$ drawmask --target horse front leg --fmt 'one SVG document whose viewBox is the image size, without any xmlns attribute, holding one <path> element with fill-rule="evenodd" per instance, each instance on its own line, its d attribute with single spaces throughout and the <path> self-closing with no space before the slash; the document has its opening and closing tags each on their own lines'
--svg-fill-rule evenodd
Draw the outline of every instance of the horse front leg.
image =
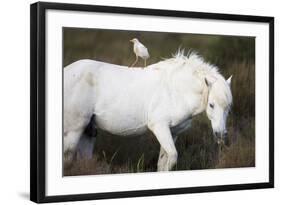
<svg viewBox="0 0 281 205">
<path fill-rule="evenodd" d="M 164 170 L 165 165 L 166 167 L 167 160 L 168 158 L 166 153 L 162 147 L 163 146 L 160 146 L 160 150 L 158 159 L 157 168 L 158 171 L 163 170 Z"/>
<path fill-rule="evenodd" d="M 162 158 L 161 155 L 161 149 L 160 152 L 160 161 L 158 161 L 158 164 L 157 171 L 168 171 L 172 169 L 176 163 L 178 154 L 177 153 L 174 142 L 169 126 L 165 124 L 153 124 L 148 126 L 151 131 L 153 132 L 160 144 L 162 151 Z"/>
<path fill-rule="evenodd" d="M 160 150 L 158 160 L 157 166 L 157 170 L 163 170 L 167 163 L 168 157 L 165 151 L 162 146 L 160 146 Z M 173 140 L 175 144 L 176 142 L 176 141 L 178 137 L 179 136 L 173 136 Z"/>
</svg>

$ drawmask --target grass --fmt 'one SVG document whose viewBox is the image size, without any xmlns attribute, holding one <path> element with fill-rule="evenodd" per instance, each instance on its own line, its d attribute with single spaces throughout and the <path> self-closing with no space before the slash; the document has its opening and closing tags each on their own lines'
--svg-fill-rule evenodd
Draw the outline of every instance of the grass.
<svg viewBox="0 0 281 205">
<path fill-rule="evenodd" d="M 255 147 L 254 122 L 249 119 L 244 119 L 234 127 L 229 128 L 229 132 L 231 143 L 230 147 L 225 147 L 219 152 L 220 147 L 214 143 L 209 122 L 203 114 L 194 119 L 192 128 L 178 137 L 176 144 L 177 151 L 179 155 L 177 164 L 174 170 L 190 170 L 239 167 L 248 167 L 255 166 Z M 110 135 L 101 131 L 98 136 L 93 160 L 81 160 L 77 161 L 70 167 L 64 170 L 64 175 L 84 175 L 118 173 L 124 173 L 149 172 L 157 170 L 158 153 L 160 148 L 158 143 L 151 133 L 138 137 L 132 137 L 116 138 L 116 136 Z"/>
<path fill-rule="evenodd" d="M 151 57 L 148 62 L 150 64 L 158 62 L 162 58 L 168 58 L 180 47 L 196 51 L 208 61 L 218 66 L 221 72 L 226 78 L 233 74 L 232 84 L 233 104 L 232 111 L 228 118 L 228 131 L 231 143 L 230 147 L 220 147 L 214 143 L 211 126 L 205 112 L 195 117 L 192 123 L 192 127 L 184 133 L 180 135 L 176 143 L 176 147 L 178 152 L 178 162 L 173 170 L 188 170 L 245 167 L 251 167 L 255 166 L 255 48 L 255 38 L 243 37 L 208 35 L 180 34 L 149 32 L 136 32 L 118 31 L 87 29 L 76 29 L 64 28 L 64 66 L 69 64 L 77 60 L 86 58 L 98 60 L 116 64 L 129 65 L 134 61 L 134 55 L 132 51 L 132 46 L 128 40 L 137 37 L 148 47 Z M 159 144 L 151 132 L 142 136 L 134 137 L 117 137 L 99 130 L 96 142 L 93 159 L 89 160 L 80 160 L 76 161 L 70 166 L 65 166 L 64 171 L 64 176 L 122 173 L 151 172 L 156 171 L 159 151 Z M 143 65 L 141 60 L 139 65 Z"/>
</svg>

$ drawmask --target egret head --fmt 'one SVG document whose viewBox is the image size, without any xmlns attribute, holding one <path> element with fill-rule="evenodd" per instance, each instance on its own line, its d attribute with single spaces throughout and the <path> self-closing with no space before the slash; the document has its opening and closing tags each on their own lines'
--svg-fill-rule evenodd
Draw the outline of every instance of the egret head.
<svg viewBox="0 0 281 205">
<path fill-rule="evenodd" d="M 207 77 L 205 78 L 205 82 L 208 87 L 209 91 L 208 100 L 206 108 L 206 112 L 208 117 L 211 122 L 212 127 L 214 136 L 217 143 L 220 144 L 224 144 L 229 145 L 229 140 L 228 138 L 226 125 L 227 119 L 232 103 L 232 95 L 230 85 L 232 76 L 227 79 L 226 81 L 223 77 L 218 78 L 218 79 L 211 77 Z"/>
<path fill-rule="evenodd" d="M 135 43 L 139 42 L 137 38 L 134 38 L 130 40 L 130 42 Z"/>
</svg>

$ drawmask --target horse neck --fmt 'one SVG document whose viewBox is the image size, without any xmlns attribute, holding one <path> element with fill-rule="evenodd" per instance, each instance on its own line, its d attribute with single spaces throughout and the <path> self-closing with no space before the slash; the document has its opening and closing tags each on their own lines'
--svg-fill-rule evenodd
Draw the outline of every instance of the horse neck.
<svg viewBox="0 0 281 205">
<path fill-rule="evenodd" d="M 197 103 L 191 103 L 193 106 L 188 108 L 192 111 L 191 115 L 194 116 L 201 113 L 205 111 L 207 106 L 208 100 L 209 89 L 205 83 L 204 79 L 200 76 L 193 75 L 191 72 L 189 76 L 179 72 L 172 77 L 172 89 L 174 89 L 174 94 L 175 92 L 177 96 L 182 96 L 182 100 L 189 106 L 191 101 L 195 101 Z M 187 78 L 181 77 L 183 76 L 187 76 Z M 190 84 L 189 86 L 187 83 L 188 81 Z"/>
<path fill-rule="evenodd" d="M 201 101 L 200 99 L 200 103 L 197 108 L 197 109 L 194 110 L 193 115 L 194 116 L 199 114 L 205 111 L 208 103 L 208 100 L 209 90 L 207 86 L 204 86 L 202 91 L 200 95 Z"/>
</svg>

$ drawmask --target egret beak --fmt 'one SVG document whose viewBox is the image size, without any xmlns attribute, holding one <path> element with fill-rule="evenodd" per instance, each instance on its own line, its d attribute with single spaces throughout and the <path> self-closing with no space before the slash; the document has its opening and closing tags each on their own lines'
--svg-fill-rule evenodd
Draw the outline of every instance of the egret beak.
<svg viewBox="0 0 281 205">
<path fill-rule="evenodd" d="M 133 43 L 135 41 L 132 39 L 129 41 Z"/>
</svg>

